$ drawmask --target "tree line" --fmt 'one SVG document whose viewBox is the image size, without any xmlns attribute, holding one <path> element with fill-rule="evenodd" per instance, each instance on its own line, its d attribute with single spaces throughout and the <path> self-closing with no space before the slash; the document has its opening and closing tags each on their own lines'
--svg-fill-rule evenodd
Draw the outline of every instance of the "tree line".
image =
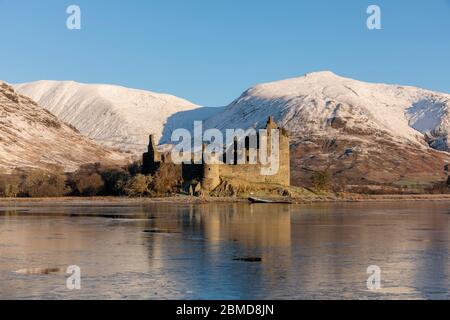
<svg viewBox="0 0 450 320">
<path fill-rule="evenodd" d="M 125 167 L 107 167 L 97 163 L 84 165 L 74 172 L 67 173 L 60 169 L 49 170 L 33 169 L 16 169 L 12 173 L 0 175 L 0 197 L 31 197 L 29 198 L 76 196 L 83 197 L 106 196 L 123 196 L 136 197 L 169 195 L 175 193 L 182 182 L 182 174 L 180 166 L 169 164 L 162 164 L 158 171 L 153 175 L 143 175 L 141 162 L 135 162 Z"/>
</svg>

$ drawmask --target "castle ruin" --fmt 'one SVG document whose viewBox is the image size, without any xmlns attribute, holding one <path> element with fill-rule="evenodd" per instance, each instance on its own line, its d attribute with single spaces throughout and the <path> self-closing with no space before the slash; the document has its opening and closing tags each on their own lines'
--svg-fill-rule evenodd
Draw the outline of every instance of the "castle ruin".
<svg viewBox="0 0 450 320">
<path fill-rule="evenodd" d="M 287 131 L 279 127 L 271 116 L 266 124 L 267 135 L 263 137 L 267 138 L 267 151 L 271 153 L 271 136 L 272 130 L 278 130 L 279 134 L 279 148 L 278 169 L 276 173 L 271 175 L 266 175 L 262 174 L 263 166 L 258 160 L 256 164 L 249 162 L 250 146 L 248 141 L 249 137 L 245 137 L 245 149 L 244 163 L 237 161 L 238 147 L 238 142 L 236 139 L 232 151 L 233 161 L 226 161 L 227 152 L 224 152 L 223 158 L 219 163 L 209 164 L 204 161 L 200 164 L 186 163 L 181 164 L 183 179 L 185 182 L 196 181 L 200 182 L 202 189 L 208 192 L 212 191 L 219 186 L 224 179 L 230 178 L 256 184 L 274 184 L 281 185 L 286 187 L 290 186 L 290 151 L 289 153 L 290 140 Z M 146 174 L 154 174 L 163 163 L 172 163 L 170 152 L 164 153 L 158 152 L 157 146 L 153 135 L 151 135 L 147 153 L 143 153 L 143 172 Z M 256 151 L 259 152 L 262 136 L 258 132 L 256 136 L 257 140 Z"/>
</svg>

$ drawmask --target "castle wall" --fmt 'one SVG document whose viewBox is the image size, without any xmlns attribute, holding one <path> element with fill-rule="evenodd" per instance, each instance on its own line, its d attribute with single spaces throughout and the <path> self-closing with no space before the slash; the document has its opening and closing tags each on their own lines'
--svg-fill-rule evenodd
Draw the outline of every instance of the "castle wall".
<svg viewBox="0 0 450 320">
<path fill-rule="evenodd" d="M 155 162 L 155 159 L 153 155 L 149 153 L 144 153 L 143 156 L 143 161 L 142 172 L 145 174 L 149 174 L 153 175 L 160 167 L 161 165 L 161 161 Z"/>
<path fill-rule="evenodd" d="M 158 151 L 156 146 L 155 139 L 154 135 L 150 135 L 149 138 L 148 152 L 144 153 L 143 156 L 143 173 L 146 174 L 153 174 L 160 168 L 161 164 L 161 156 Z"/>
<path fill-rule="evenodd" d="M 219 164 L 211 165 L 206 165 L 205 163 L 204 168 L 202 184 L 203 189 L 208 190 L 213 190 L 219 185 L 221 181 L 220 176 L 221 178 L 221 173 L 222 167 L 226 167 L 228 165 L 217 165 Z"/>
<path fill-rule="evenodd" d="M 283 134 L 280 138 L 280 166 L 278 175 L 280 176 L 283 185 L 290 186 L 291 184 L 291 178 L 290 155 L 290 140 L 288 136 Z"/>
<path fill-rule="evenodd" d="M 285 130 L 280 130 L 279 157 L 279 164 L 277 173 L 273 175 L 262 174 L 262 164 L 221 164 L 209 165 L 205 163 L 201 164 L 187 164 L 179 165 L 182 167 L 183 179 L 187 181 L 197 180 L 202 182 L 203 189 L 210 192 L 220 185 L 222 178 L 226 178 L 253 183 L 279 184 L 285 186 L 290 186 L 290 141 L 288 135 Z M 162 155 L 158 152 L 153 135 L 151 134 L 148 152 L 143 155 L 143 171 L 147 174 L 154 174 L 163 162 L 171 162 L 170 155 Z M 270 129 L 277 129 L 278 125 L 270 118 L 267 125 L 268 133 L 268 148 L 271 144 L 270 133 Z M 246 150 L 246 160 L 248 163 L 249 150 Z M 236 152 L 237 143 L 234 147 Z M 258 143 L 260 138 L 258 135 Z M 267 153 L 270 154 L 270 149 Z"/>
<path fill-rule="evenodd" d="M 182 164 L 182 170 L 183 180 L 185 181 L 189 181 L 193 180 L 202 181 L 204 178 L 204 165 L 202 164 Z"/>
<path fill-rule="evenodd" d="M 289 186 L 291 183 L 290 170 L 289 143 L 289 138 L 285 136 L 280 136 L 279 167 L 278 172 L 274 175 L 265 175 L 261 174 L 262 165 L 258 164 L 250 164 L 228 165 L 219 165 L 219 174 L 220 177 L 236 179 L 256 183 L 271 183 L 280 184 L 284 186 Z"/>
</svg>

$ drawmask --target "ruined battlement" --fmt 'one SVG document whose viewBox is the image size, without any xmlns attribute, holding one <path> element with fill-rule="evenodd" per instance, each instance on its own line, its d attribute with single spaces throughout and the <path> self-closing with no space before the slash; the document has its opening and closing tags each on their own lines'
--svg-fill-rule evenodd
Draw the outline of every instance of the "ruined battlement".
<svg viewBox="0 0 450 320">
<path fill-rule="evenodd" d="M 288 132 L 284 129 L 279 127 L 271 116 L 267 122 L 266 129 L 266 135 L 262 136 L 258 133 L 252 137 L 246 136 L 244 141 L 239 141 L 235 140 L 234 144 L 225 149 L 219 163 L 209 164 L 205 160 L 200 164 L 182 164 L 183 179 L 187 182 L 195 180 L 201 182 L 202 189 L 209 192 L 214 190 L 221 182 L 225 178 L 231 178 L 244 181 L 248 183 L 258 183 L 277 184 L 285 186 L 290 186 L 290 141 Z M 148 152 L 144 153 L 143 158 L 143 172 L 147 174 L 153 174 L 158 170 L 162 163 L 171 162 L 170 155 L 159 154 L 153 135 L 151 135 Z M 264 145 L 267 156 L 271 156 L 273 139 L 272 136 L 273 130 L 278 130 L 278 157 L 273 159 L 276 163 L 272 163 L 277 170 L 270 174 L 263 174 L 264 170 L 268 166 L 259 161 L 262 153 L 264 156 L 264 151 L 259 150 Z M 244 152 L 243 157 L 238 162 L 238 152 Z M 252 162 L 250 158 L 251 155 L 256 156 L 258 161 Z M 256 145 L 248 142 L 253 138 L 257 140 Z M 261 143 L 263 138 L 267 139 L 266 144 Z M 243 150 L 238 148 L 239 145 L 244 146 Z"/>
</svg>

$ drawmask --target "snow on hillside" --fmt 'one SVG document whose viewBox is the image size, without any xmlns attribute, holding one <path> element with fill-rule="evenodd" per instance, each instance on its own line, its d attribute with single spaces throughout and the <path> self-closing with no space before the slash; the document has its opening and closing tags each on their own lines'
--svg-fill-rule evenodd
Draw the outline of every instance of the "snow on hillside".
<svg viewBox="0 0 450 320">
<path fill-rule="evenodd" d="M 276 121 L 291 133 L 291 177 L 294 184 L 308 185 L 314 172 L 321 170 L 331 170 L 333 183 L 340 188 L 353 185 L 368 186 L 386 185 L 398 188 L 402 191 L 420 185 L 429 186 L 439 181 L 447 181 L 447 174 L 443 168 L 450 162 L 450 153 L 433 150 L 449 151 L 450 119 L 450 95 L 417 88 L 395 85 L 367 83 L 338 76 L 328 71 L 308 74 L 302 77 L 257 85 L 249 89 L 227 107 L 221 108 L 201 108 L 184 100 L 171 96 L 107 85 L 86 85 L 73 82 L 42 81 L 15 86 L 19 92 L 31 97 L 63 120 L 72 124 L 84 134 L 104 144 L 138 152 L 146 148 L 149 133 L 155 133 L 162 143 L 170 143 L 171 132 L 178 128 L 192 129 L 194 120 L 204 120 L 203 128 L 233 129 L 237 128 L 264 127 L 269 116 L 274 116 Z"/>
<path fill-rule="evenodd" d="M 201 108 L 185 100 L 173 96 L 109 85 L 91 85 L 72 82 L 44 81 L 15 85 L 19 92 L 34 99 L 61 119 L 73 125 L 82 133 L 103 144 L 137 152 L 145 150 L 150 132 L 156 135 L 161 143 L 170 143 L 170 136 L 174 129 L 181 128 L 191 129 L 194 120 L 205 120 L 204 128 L 248 128 L 253 126 L 262 127 L 266 122 L 268 117 L 272 116 L 291 132 L 294 141 L 310 136 L 333 137 L 370 141 L 375 138 L 388 139 L 395 142 L 412 144 L 420 148 L 425 148 L 429 145 L 438 150 L 448 150 L 448 137 L 450 133 L 450 95 L 411 87 L 392 85 L 367 83 L 338 76 L 330 71 L 312 73 L 296 78 L 258 85 L 248 90 L 226 108 Z"/>
<path fill-rule="evenodd" d="M 29 98 L 16 93 L 12 87 L 0 81 L 0 171 L 9 171 L 16 168 L 52 168 L 56 166 L 61 167 L 68 171 L 76 170 L 81 164 L 100 162 L 106 164 L 122 164 L 128 161 L 128 156 L 110 150 L 99 145 L 82 135 L 73 128 L 63 122 Z"/>
<path fill-rule="evenodd" d="M 450 95 L 411 87 L 381 84 L 372 84 L 341 77 L 327 71 L 308 74 L 302 77 L 258 85 L 246 91 L 223 111 L 209 119 L 205 126 L 222 129 L 231 128 L 248 128 L 252 126 L 261 127 L 266 123 L 268 117 L 272 115 L 296 137 L 314 136 L 336 136 L 362 139 L 367 136 L 386 135 L 394 141 L 411 143 L 420 146 L 426 146 L 425 135 L 432 146 L 447 150 L 447 138 L 450 133 Z M 441 142 L 433 145 L 435 141 Z"/>
<path fill-rule="evenodd" d="M 83 134 L 102 144 L 139 153 L 146 149 L 149 134 L 155 134 L 158 139 L 162 137 L 164 127 L 169 118 L 178 113 L 197 109 L 197 106 L 185 100 L 174 96 L 110 85 L 92 84 L 84 84 L 68 81 L 39 81 L 30 83 L 19 84 L 14 86 L 17 91 L 31 98 L 64 121 L 74 126 Z"/>
</svg>

